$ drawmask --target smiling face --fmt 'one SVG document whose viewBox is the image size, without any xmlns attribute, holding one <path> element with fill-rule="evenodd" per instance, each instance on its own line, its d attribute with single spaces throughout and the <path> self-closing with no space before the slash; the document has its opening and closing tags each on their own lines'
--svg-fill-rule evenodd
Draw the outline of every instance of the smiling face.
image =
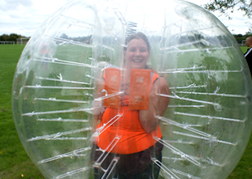
<svg viewBox="0 0 252 179">
<path fill-rule="evenodd" d="M 145 41 L 143 39 L 139 38 L 140 39 L 133 39 L 129 42 L 126 50 L 124 54 L 124 59 L 125 57 L 126 63 L 128 68 L 140 69 L 144 69 L 146 65 L 148 58 L 149 60 L 150 52 Z"/>
</svg>

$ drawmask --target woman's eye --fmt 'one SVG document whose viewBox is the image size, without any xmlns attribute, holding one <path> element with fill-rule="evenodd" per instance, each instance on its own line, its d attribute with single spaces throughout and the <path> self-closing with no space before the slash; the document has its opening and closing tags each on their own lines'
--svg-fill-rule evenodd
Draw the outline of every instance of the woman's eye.
<svg viewBox="0 0 252 179">
<path fill-rule="evenodd" d="M 146 52 L 148 50 L 146 49 L 140 49 L 140 52 Z"/>
</svg>

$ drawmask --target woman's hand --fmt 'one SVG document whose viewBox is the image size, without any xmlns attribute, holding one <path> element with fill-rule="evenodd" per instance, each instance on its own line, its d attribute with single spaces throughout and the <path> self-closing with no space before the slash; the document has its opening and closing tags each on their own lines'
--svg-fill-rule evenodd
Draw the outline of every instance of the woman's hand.
<svg viewBox="0 0 252 179">
<path fill-rule="evenodd" d="M 160 115 L 158 116 L 163 116 L 165 112 L 169 102 L 169 98 L 167 97 L 163 97 L 158 95 L 159 93 L 162 94 L 168 95 L 169 93 L 169 88 L 167 83 L 165 79 L 161 77 L 154 82 L 154 83 L 150 92 L 149 99 L 149 109 L 147 110 L 139 110 L 139 119 L 142 126 L 146 132 L 151 132 L 156 129 L 159 124 L 159 122 L 156 118 L 155 116 Z"/>
<path fill-rule="evenodd" d="M 120 89 L 120 90 L 125 92 L 122 94 L 121 95 L 121 96 L 128 95 L 129 95 L 129 90 L 130 86 L 129 88 L 130 84 L 128 83 L 122 83 Z"/>
<path fill-rule="evenodd" d="M 95 100 L 93 101 L 93 105 L 94 111 L 93 109 L 93 114 L 96 119 L 96 120 L 100 120 L 105 110 L 104 106 L 103 105 L 103 101 L 101 100 Z"/>
</svg>

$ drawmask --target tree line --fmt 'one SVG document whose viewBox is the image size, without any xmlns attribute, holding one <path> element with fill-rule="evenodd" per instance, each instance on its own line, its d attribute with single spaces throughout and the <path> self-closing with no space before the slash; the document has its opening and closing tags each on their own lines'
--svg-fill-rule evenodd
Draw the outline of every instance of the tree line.
<svg viewBox="0 0 252 179">
<path fill-rule="evenodd" d="M 236 40 L 238 44 L 242 45 L 246 45 L 244 44 L 247 37 L 252 36 L 252 34 L 246 33 L 245 35 L 239 34 L 237 34 L 233 35 Z"/>
<path fill-rule="evenodd" d="M 22 38 L 27 38 L 27 37 L 13 33 L 9 34 L 8 36 L 8 34 L 4 34 L 0 36 L 0 41 L 15 41 L 15 43 L 17 43 L 17 39 Z"/>
<path fill-rule="evenodd" d="M 17 39 L 22 38 L 29 38 L 27 37 L 13 33 L 9 35 L 5 34 L 4 34 L 0 36 L 0 41 L 15 41 L 15 43 L 17 43 Z M 236 40 L 238 44 L 243 44 L 243 43 L 247 37 L 252 36 L 252 33 L 246 33 L 245 35 L 239 34 L 233 34 L 233 35 Z M 90 40 L 91 37 L 79 37 L 79 39 L 78 40 L 76 39 L 72 39 L 72 40 L 82 41 L 86 42 L 84 41 Z M 69 39 L 64 36 L 67 36 L 64 34 L 63 33 L 62 38 L 63 36 L 67 39 Z"/>
</svg>

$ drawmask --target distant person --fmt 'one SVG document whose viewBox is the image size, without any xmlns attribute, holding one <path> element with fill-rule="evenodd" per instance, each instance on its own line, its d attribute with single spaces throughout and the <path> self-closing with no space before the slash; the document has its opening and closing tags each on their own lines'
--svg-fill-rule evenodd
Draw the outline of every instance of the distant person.
<svg viewBox="0 0 252 179">
<path fill-rule="evenodd" d="M 248 37 L 246 39 L 246 45 L 249 47 L 244 55 L 244 57 L 245 57 L 249 67 L 251 75 L 252 73 L 251 74 L 252 66 L 252 36 Z"/>
<path fill-rule="evenodd" d="M 43 58 L 42 66 L 43 66 L 45 70 L 47 70 L 48 62 L 47 61 L 49 60 L 50 56 L 50 50 L 48 45 L 47 44 L 43 44 L 41 48 L 40 53 Z"/>
</svg>

